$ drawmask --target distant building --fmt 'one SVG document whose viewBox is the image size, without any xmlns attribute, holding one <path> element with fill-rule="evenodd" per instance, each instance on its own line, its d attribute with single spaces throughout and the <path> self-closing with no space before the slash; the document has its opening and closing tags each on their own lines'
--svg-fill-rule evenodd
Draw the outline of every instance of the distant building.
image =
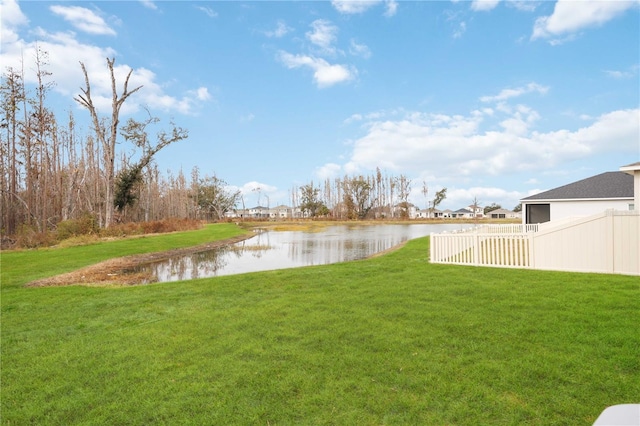
<svg viewBox="0 0 640 426">
<path fill-rule="evenodd" d="M 492 219 L 513 219 L 520 218 L 520 213 L 505 209 L 500 208 L 500 209 L 493 210 L 484 215 Z"/>
</svg>

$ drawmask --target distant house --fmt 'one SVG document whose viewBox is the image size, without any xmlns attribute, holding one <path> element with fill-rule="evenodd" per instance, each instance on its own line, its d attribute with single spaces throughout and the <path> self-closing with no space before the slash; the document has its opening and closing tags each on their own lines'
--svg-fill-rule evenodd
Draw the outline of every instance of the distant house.
<svg viewBox="0 0 640 426">
<path fill-rule="evenodd" d="M 453 211 L 449 209 L 445 209 L 445 210 L 441 212 L 441 216 L 438 217 L 448 218 L 451 218 L 453 213 Z"/>
<path fill-rule="evenodd" d="M 452 218 L 460 218 L 458 219 L 465 218 L 472 218 L 474 217 L 474 213 L 470 210 L 465 208 L 462 208 L 457 210 L 450 213 Z"/>
<path fill-rule="evenodd" d="M 428 209 L 420 209 L 416 211 L 416 219 L 422 219 L 429 218 L 430 216 L 430 210 Z"/>
<path fill-rule="evenodd" d="M 289 218 L 293 216 L 293 213 L 291 208 L 285 205 L 279 205 L 279 206 L 272 208 L 269 213 L 270 218 L 275 219 L 284 219 Z"/>
<path fill-rule="evenodd" d="M 638 181 L 636 185 L 636 192 L 640 186 L 640 162 L 621 167 L 621 171 L 607 172 L 521 199 L 523 224 L 532 224 L 558 220 L 572 217 L 592 215 L 609 209 L 622 210 L 634 210 L 634 179 Z M 635 196 L 640 199 L 640 194 Z"/>
<path fill-rule="evenodd" d="M 249 217 L 259 219 L 264 218 L 268 218 L 269 216 L 269 209 L 265 207 L 261 206 L 257 206 L 252 208 L 248 209 L 248 213 Z"/>
<path fill-rule="evenodd" d="M 477 205 L 470 205 L 466 208 L 472 213 L 473 217 L 477 217 L 479 218 L 484 217 L 484 208 Z"/>
<path fill-rule="evenodd" d="M 511 219 L 520 218 L 520 213 L 514 212 L 510 210 L 500 208 L 500 209 L 493 210 L 487 213 L 486 217 L 487 216 L 492 219 Z"/>
</svg>

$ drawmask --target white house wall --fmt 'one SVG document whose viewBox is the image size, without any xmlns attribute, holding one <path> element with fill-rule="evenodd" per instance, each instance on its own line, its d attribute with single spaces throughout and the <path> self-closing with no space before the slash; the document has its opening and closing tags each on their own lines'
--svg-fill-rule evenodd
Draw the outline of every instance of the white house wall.
<svg viewBox="0 0 640 426">
<path fill-rule="evenodd" d="M 526 205 L 545 204 L 550 204 L 550 221 L 556 221 L 571 218 L 589 216 L 600 213 L 610 209 L 626 211 L 629 210 L 629 206 L 633 203 L 633 200 L 615 200 L 607 199 L 605 200 L 533 200 L 527 203 L 523 203 L 522 212 L 526 211 Z M 526 220 L 526 215 L 521 215 L 524 224 Z"/>
<path fill-rule="evenodd" d="M 603 200 L 601 201 L 575 200 L 569 201 L 552 201 L 550 204 L 550 221 L 560 220 L 572 217 L 589 216 L 600 213 L 608 209 L 621 210 L 628 210 L 630 201 L 624 200 Z"/>
</svg>

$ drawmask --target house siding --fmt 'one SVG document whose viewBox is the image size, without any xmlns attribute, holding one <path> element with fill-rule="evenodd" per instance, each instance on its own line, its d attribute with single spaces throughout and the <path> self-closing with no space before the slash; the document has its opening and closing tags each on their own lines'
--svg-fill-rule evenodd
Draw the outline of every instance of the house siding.
<svg viewBox="0 0 640 426">
<path fill-rule="evenodd" d="M 550 204 L 550 221 L 554 221 L 577 217 L 587 216 L 599 213 L 609 209 L 620 210 L 624 211 L 629 210 L 629 205 L 633 203 L 633 199 L 613 199 L 585 200 L 574 199 L 570 200 L 537 200 L 527 203 L 523 203 L 523 211 L 526 211 L 528 204 Z M 522 215 L 523 223 L 526 223 L 526 216 Z"/>
</svg>

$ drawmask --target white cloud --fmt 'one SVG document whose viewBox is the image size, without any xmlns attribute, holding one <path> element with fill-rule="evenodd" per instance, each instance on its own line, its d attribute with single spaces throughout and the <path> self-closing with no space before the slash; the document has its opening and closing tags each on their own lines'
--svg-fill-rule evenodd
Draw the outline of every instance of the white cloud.
<svg viewBox="0 0 640 426">
<path fill-rule="evenodd" d="M 519 204 L 519 200 L 529 195 L 519 191 L 508 191 L 500 188 L 492 187 L 485 187 L 478 186 L 469 188 L 448 188 L 447 193 L 446 204 L 454 206 L 454 209 L 471 206 L 475 198 L 481 207 L 488 206 L 497 201 L 503 209 L 512 209 Z"/>
<path fill-rule="evenodd" d="M 488 11 L 493 9 L 497 6 L 500 1 L 501 0 L 473 0 L 471 3 L 471 9 L 475 11 Z"/>
<path fill-rule="evenodd" d="M 206 87 L 199 87 L 195 92 L 195 96 L 198 100 L 202 101 L 206 101 L 211 99 L 211 95 Z"/>
<path fill-rule="evenodd" d="M 398 2 L 395 0 L 387 0 L 386 5 L 386 10 L 384 14 L 384 16 L 390 17 L 394 16 L 397 12 L 398 6 Z"/>
<path fill-rule="evenodd" d="M 554 38 L 560 36 L 571 36 L 583 29 L 602 25 L 620 15 L 629 9 L 637 7 L 640 3 L 637 1 L 586 1 L 558 0 L 555 6 L 553 14 L 549 16 L 540 17 L 536 20 L 531 38 L 532 40 L 540 38 Z M 556 45 L 563 40 L 560 39 L 554 39 Z"/>
<path fill-rule="evenodd" d="M 265 34 L 267 37 L 280 38 L 287 34 L 288 33 L 293 30 L 292 28 L 287 26 L 285 22 L 281 20 L 280 19 L 277 23 L 276 28 L 272 31 L 266 31 Z"/>
<path fill-rule="evenodd" d="M 32 35 L 37 42 L 27 41 L 21 38 L 17 30 L 28 21 L 19 11 L 17 5 L 7 2 L 2 4 L 3 37 L 0 61 L 5 67 L 22 68 L 22 60 L 26 58 L 24 79 L 26 84 L 37 83 L 34 67 L 29 61 L 34 58 L 37 50 L 48 54 L 43 68 L 52 74 L 51 80 L 56 82 L 53 90 L 69 98 L 69 102 L 73 104 L 72 98 L 79 93 L 80 82 L 84 82 L 80 61 L 84 63 L 89 76 L 93 101 L 99 111 L 106 113 L 110 111 L 112 102 L 111 83 L 105 59 L 117 57 L 117 53 L 113 48 L 81 43 L 72 32 L 50 33 L 41 28 L 32 29 Z M 167 94 L 152 71 L 144 68 L 135 68 L 129 82 L 129 91 L 139 86 L 144 87 L 125 102 L 121 111 L 124 116 L 133 113 L 146 106 L 156 109 L 179 112 L 185 114 L 193 114 L 197 105 L 210 97 L 205 87 L 187 91 L 179 97 Z M 127 65 L 116 61 L 114 71 L 116 81 L 120 88 L 131 68 Z M 85 13 L 77 10 L 70 12 L 68 7 L 59 13 Z M 11 31 L 11 37 L 4 38 L 5 31 Z"/>
<path fill-rule="evenodd" d="M 328 163 L 320 167 L 315 170 L 315 174 L 319 179 L 323 180 L 338 177 L 342 174 L 342 167 L 335 163 Z"/>
<path fill-rule="evenodd" d="M 231 186 L 228 187 L 236 190 L 240 190 L 242 194 L 246 196 L 251 195 L 259 196 L 263 198 L 259 201 L 265 201 L 264 198 L 265 194 L 273 193 L 277 191 L 277 187 L 267 184 L 255 181 L 251 181 L 246 183 L 241 187 Z"/>
<path fill-rule="evenodd" d="M 453 38 L 461 38 L 462 36 L 466 31 L 466 23 L 463 21 L 459 23 L 453 34 Z"/>
<path fill-rule="evenodd" d="M 252 113 L 250 113 L 246 115 L 240 117 L 240 122 L 245 123 L 253 121 L 255 119 L 255 115 Z"/>
<path fill-rule="evenodd" d="M 359 56 L 364 58 L 367 59 L 371 57 L 371 51 L 367 45 L 358 43 L 353 39 L 351 39 L 350 44 L 349 52 L 353 55 L 355 56 Z"/>
<path fill-rule="evenodd" d="M 504 101 L 511 98 L 520 96 L 525 94 L 532 93 L 546 94 L 549 88 L 533 82 L 524 86 L 513 89 L 503 89 L 498 95 L 490 96 L 484 96 L 479 99 L 483 102 L 489 102 Z"/>
<path fill-rule="evenodd" d="M 196 8 L 206 14 L 208 17 L 213 18 L 218 17 L 218 13 L 214 10 L 209 7 L 203 6 L 195 6 Z"/>
<path fill-rule="evenodd" d="M 280 51 L 277 58 L 286 66 L 291 69 L 302 67 L 306 67 L 311 68 L 314 72 L 314 81 L 319 88 L 323 88 L 354 79 L 357 74 L 356 70 L 348 66 L 337 64 L 330 64 L 324 59 L 306 55 L 294 55 L 284 51 Z"/>
<path fill-rule="evenodd" d="M 307 32 L 306 36 L 309 41 L 315 45 L 321 48 L 322 53 L 329 54 L 335 54 L 335 49 L 332 45 L 337 39 L 338 27 L 334 25 L 329 21 L 322 19 L 318 19 L 311 23 L 312 31 Z"/>
<path fill-rule="evenodd" d="M 384 2 L 382 0 L 332 0 L 331 2 L 333 6 L 339 13 L 346 14 L 360 14 L 377 5 Z M 390 17 L 395 15 L 397 13 L 398 5 L 397 0 L 384 0 L 385 6 L 386 6 L 384 16 Z"/>
<path fill-rule="evenodd" d="M 507 0 L 507 5 L 508 5 L 522 11 L 530 12 L 534 11 L 537 7 L 543 1 L 533 0 Z"/>
<path fill-rule="evenodd" d="M 523 105 L 511 109 L 509 114 L 493 117 L 476 112 L 465 116 L 421 113 L 417 112 L 409 113 L 399 119 L 378 119 L 367 123 L 366 134 L 353 142 L 353 152 L 344 166 L 344 170 L 373 170 L 377 167 L 392 171 L 416 175 L 428 171 L 443 179 L 458 180 L 525 171 L 535 171 L 551 169 L 564 161 L 572 161 L 599 153 L 624 152 L 637 154 L 640 125 L 640 109 L 611 111 L 598 117 L 585 127 L 574 130 L 564 129 L 542 133 L 531 128 L 539 118 L 538 113 Z M 496 128 L 493 123 L 485 123 L 495 118 L 502 126 Z"/>
<path fill-rule="evenodd" d="M 20 27 L 28 24 L 28 18 L 23 14 L 15 0 L 5 0 L 0 3 L 0 38 L 2 45 L 1 51 L 5 51 L 5 44 L 9 45 L 9 44 L 18 42 L 18 36 L 17 31 Z"/>
<path fill-rule="evenodd" d="M 362 13 L 370 8 L 375 5 L 381 2 L 381 0 L 332 0 L 332 4 L 335 9 L 339 12 L 345 14 L 357 14 Z"/>
<path fill-rule="evenodd" d="M 142 5 L 147 8 L 153 10 L 157 10 L 157 6 L 153 0 L 139 0 Z"/>
<path fill-rule="evenodd" d="M 615 79 L 627 79 L 635 77 L 637 74 L 639 69 L 638 65 L 635 65 L 626 70 L 607 70 L 603 71 L 609 76 Z"/>
<path fill-rule="evenodd" d="M 49 8 L 53 13 L 60 16 L 71 24 L 76 28 L 89 34 L 104 35 L 116 35 L 116 32 L 108 26 L 104 19 L 91 10 L 80 6 L 66 6 L 54 5 Z"/>
</svg>

